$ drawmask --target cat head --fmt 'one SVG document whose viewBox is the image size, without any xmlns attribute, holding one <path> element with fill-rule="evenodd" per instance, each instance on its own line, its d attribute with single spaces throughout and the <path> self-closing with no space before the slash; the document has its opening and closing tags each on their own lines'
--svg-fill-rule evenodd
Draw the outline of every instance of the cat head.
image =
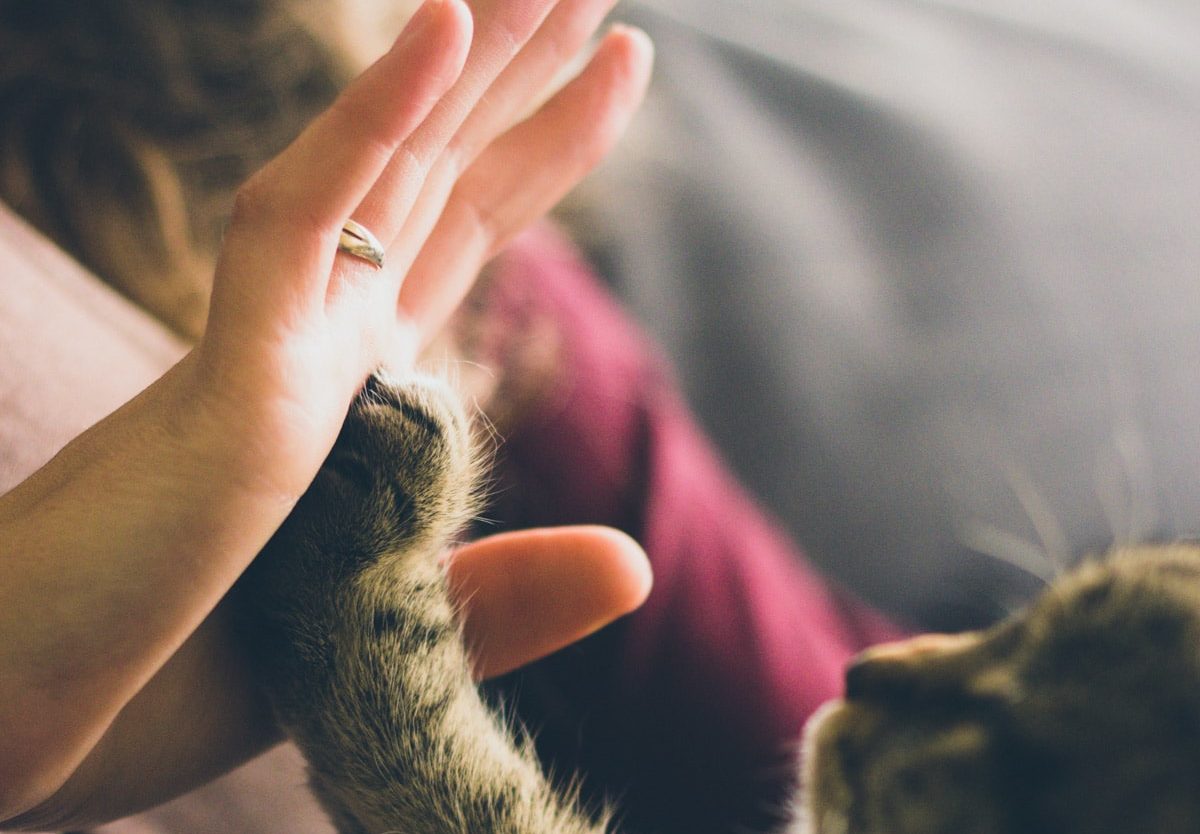
<svg viewBox="0 0 1200 834">
<path fill-rule="evenodd" d="M 805 821 L 809 834 L 1174 834 L 1200 831 L 1200 548 L 1180 546 L 1123 551 L 1101 563 L 1089 563 L 1057 583 L 1023 613 L 987 631 L 950 637 L 931 636 L 869 650 L 847 670 L 845 699 L 823 709 L 806 730 Z"/>
</svg>

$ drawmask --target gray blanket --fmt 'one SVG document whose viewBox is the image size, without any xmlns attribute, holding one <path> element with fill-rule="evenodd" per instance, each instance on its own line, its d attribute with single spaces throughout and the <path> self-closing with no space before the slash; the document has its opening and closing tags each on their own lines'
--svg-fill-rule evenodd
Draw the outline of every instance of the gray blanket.
<svg viewBox="0 0 1200 834">
<path fill-rule="evenodd" d="M 734 466 L 828 572 L 882 604 L 929 627 L 963 626 L 987 621 L 1033 591 L 1058 562 L 1121 540 L 1175 537 L 1200 531 L 1200 80 L 1200 5 L 1193 0 L 867 0 L 760 0 L 751 4 L 698 0 L 646 0 L 622 6 L 619 16 L 645 27 L 658 43 L 658 64 L 650 101 L 631 138 L 591 183 L 584 205 L 594 253 L 619 291 L 674 356 L 694 405 Z"/>
</svg>

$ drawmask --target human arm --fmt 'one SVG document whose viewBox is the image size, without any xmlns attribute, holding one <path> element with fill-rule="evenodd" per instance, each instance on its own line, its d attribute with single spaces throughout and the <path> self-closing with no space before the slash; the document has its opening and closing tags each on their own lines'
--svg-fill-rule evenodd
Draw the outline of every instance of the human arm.
<svg viewBox="0 0 1200 834">
<path fill-rule="evenodd" d="M 303 490 L 335 435 L 346 406 L 365 374 L 395 348 L 408 355 L 449 310 L 481 262 L 510 234 L 542 210 L 602 152 L 638 99 L 649 57 L 645 43 L 626 32 L 611 34 L 585 74 L 536 115 L 493 143 L 525 100 L 511 90 L 533 89 L 563 37 L 552 27 L 599 15 L 601 3 L 563 3 L 541 24 L 551 2 L 476 4 L 474 42 L 465 6 L 446 0 L 417 15 L 427 28 L 421 38 L 397 46 L 316 126 L 243 192 L 219 270 L 211 326 L 199 346 L 149 389 L 72 443 L 48 465 L 0 501 L 0 635 L 0 688 L 0 818 L 8 818 L 53 797 L 136 704 L 160 670 L 194 668 L 197 675 L 228 667 L 229 657 L 201 652 L 208 631 L 196 631 Z M 351 212 L 389 241 L 389 269 L 379 275 L 333 252 L 338 227 Z M 551 182 L 532 178 L 515 202 L 488 188 L 495 165 L 520 162 L 551 173 Z M 565 154 L 529 157 L 519 150 L 533 130 L 558 137 Z M 190 668 L 177 650 L 195 633 L 198 665 Z M 400 147 L 398 167 L 387 168 L 375 192 L 369 188 L 389 160 L 387 147 Z M 538 33 L 511 63 L 512 51 L 537 28 Z M 139 781 L 154 771 L 107 775 Z M 185 751 L 196 735 L 168 740 Z M 489 105 L 475 107 L 486 88 Z M 378 200 L 358 205 L 368 191 Z"/>
</svg>

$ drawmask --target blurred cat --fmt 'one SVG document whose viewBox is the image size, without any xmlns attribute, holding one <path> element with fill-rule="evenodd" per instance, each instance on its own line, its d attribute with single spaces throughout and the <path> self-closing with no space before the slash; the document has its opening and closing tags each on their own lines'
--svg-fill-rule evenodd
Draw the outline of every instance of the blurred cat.
<svg viewBox="0 0 1200 834">
<path fill-rule="evenodd" d="M 806 734 L 805 798 L 800 830 L 816 834 L 1179 834 L 1200 831 L 1200 547 L 1180 545 L 1119 551 L 1102 562 L 1089 563 L 1058 582 L 1026 611 L 984 632 L 950 637 L 929 636 L 868 651 L 847 671 L 845 700 L 829 705 L 810 721 Z"/>
</svg>

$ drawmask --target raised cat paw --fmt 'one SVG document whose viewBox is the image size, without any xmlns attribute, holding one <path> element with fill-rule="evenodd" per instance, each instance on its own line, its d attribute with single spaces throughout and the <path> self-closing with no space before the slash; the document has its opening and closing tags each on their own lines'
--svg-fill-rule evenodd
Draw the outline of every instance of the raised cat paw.
<svg viewBox="0 0 1200 834">
<path fill-rule="evenodd" d="M 344 427 L 310 488 L 240 581 L 238 591 L 245 644 L 260 666 L 281 717 L 308 711 L 302 691 L 327 674 L 320 668 L 344 654 L 359 651 L 358 640 L 375 638 L 376 627 L 427 621 L 455 633 L 453 616 L 442 585 L 438 556 L 473 511 L 476 467 L 469 422 L 453 389 L 446 382 L 422 377 L 396 382 L 377 374 L 371 378 L 350 408 Z"/>
<path fill-rule="evenodd" d="M 350 409 L 344 428 L 310 489 L 243 578 L 239 603 L 243 637 L 277 719 L 308 760 L 312 787 L 341 834 L 394 831 L 455 834 L 467 831 L 531 834 L 601 834 L 606 826 L 577 812 L 572 798 L 554 794 L 528 744 L 520 744 L 479 698 L 438 555 L 472 509 L 475 479 L 474 455 L 468 422 L 452 390 L 439 380 L 406 380 L 400 385 L 373 377 Z"/>
<path fill-rule="evenodd" d="M 310 491 L 319 493 L 327 532 L 363 539 L 364 549 L 380 553 L 401 549 L 414 550 L 437 545 L 456 532 L 468 518 L 475 506 L 476 460 L 469 423 L 457 394 L 446 382 L 434 378 L 418 376 L 395 382 L 381 373 L 371 376 L 351 407 L 342 430 Z M 344 514 L 330 525 L 329 513 Z"/>
</svg>

